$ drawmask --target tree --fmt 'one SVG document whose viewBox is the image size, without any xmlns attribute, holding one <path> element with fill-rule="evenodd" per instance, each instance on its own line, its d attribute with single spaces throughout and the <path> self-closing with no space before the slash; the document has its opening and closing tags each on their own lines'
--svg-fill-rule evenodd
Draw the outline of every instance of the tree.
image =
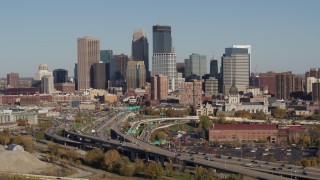
<svg viewBox="0 0 320 180">
<path fill-rule="evenodd" d="M 70 149 L 72 150 L 68 150 L 66 154 L 69 160 L 72 160 L 70 161 L 74 162 L 78 159 L 79 155 L 79 153 L 74 149 Z"/>
<path fill-rule="evenodd" d="M 148 162 L 144 170 L 145 175 L 153 179 L 158 177 L 164 175 L 164 171 L 161 165 L 161 164 L 153 162 Z"/>
<path fill-rule="evenodd" d="M 200 127 L 205 130 L 206 130 L 210 127 L 212 126 L 212 122 L 209 116 L 203 115 L 199 117 L 200 123 Z"/>
<path fill-rule="evenodd" d="M 85 156 L 84 160 L 89 164 L 97 167 L 100 165 L 104 158 L 104 155 L 102 150 L 98 148 L 91 150 L 86 153 Z"/>
<path fill-rule="evenodd" d="M 250 112 L 243 110 L 239 110 L 235 112 L 235 116 L 237 117 L 246 118 L 250 119 L 251 117 L 251 116 Z"/>
<path fill-rule="evenodd" d="M 165 168 L 166 174 L 166 175 L 170 177 L 174 177 L 175 175 L 174 166 L 171 161 L 170 163 L 166 164 Z"/>
<path fill-rule="evenodd" d="M 10 137 L 6 135 L 0 135 L 0 143 L 3 145 L 8 145 L 10 142 Z"/>
<path fill-rule="evenodd" d="M 267 119 L 267 115 L 265 113 L 261 112 L 257 112 L 257 113 L 252 114 L 252 119 L 261 120 L 266 120 Z"/>
<path fill-rule="evenodd" d="M 60 149 L 60 145 L 55 143 L 49 142 L 48 145 L 48 150 L 54 154 L 58 154 L 58 150 Z"/>
<path fill-rule="evenodd" d="M 28 119 L 24 118 L 19 118 L 17 121 L 17 125 L 20 126 L 24 126 L 28 125 Z"/>
<path fill-rule="evenodd" d="M 113 149 L 112 150 L 108 150 L 105 154 L 104 156 L 103 165 L 111 169 L 113 168 L 112 166 L 116 164 L 117 164 L 120 159 L 120 155 L 118 151 Z"/>
<path fill-rule="evenodd" d="M 196 168 L 196 172 L 195 176 L 197 180 L 214 180 L 216 176 L 212 169 L 211 168 L 209 169 L 204 168 L 201 166 L 197 166 Z"/>
<path fill-rule="evenodd" d="M 274 118 L 282 119 L 287 117 L 287 113 L 285 109 L 275 108 L 277 109 L 272 110 L 272 112 L 271 113 Z"/>
<path fill-rule="evenodd" d="M 136 159 L 135 160 L 135 164 L 134 162 L 135 168 L 136 173 L 138 173 L 142 171 L 144 166 L 144 164 L 143 160 L 142 160 L 138 158 Z"/>
</svg>

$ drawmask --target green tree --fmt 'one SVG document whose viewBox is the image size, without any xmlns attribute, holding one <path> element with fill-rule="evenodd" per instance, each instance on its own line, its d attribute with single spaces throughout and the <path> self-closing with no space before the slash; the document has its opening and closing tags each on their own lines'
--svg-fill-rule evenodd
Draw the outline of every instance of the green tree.
<svg viewBox="0 0 320 180">
<path fill-rule="evenodd" d="M 287 117 L 287 113 L 285 109 L 275 108 L 277 109 L 272 110 L 272 112 L 271 113 L 274 118 L 282 119 Z"/>
<path fill-rule="evenodd" d="M 139 173 L 143 170 L 144 164 L 143 160 L 142 160 L 138 158 L 136 159 L 135 160 L 135 164 L 134 162 L 135 168 L 136 173 Z"/>
<path fill-rule="evenodd" d="M 207 169 L 208 168 L 204 168 L 201 166 L 197 166 L 195 172 L 196 170 L 195 178 L 198 180 L 214 180 L 216 176 L 216 175 L 211 168 Z"/>
<path fill-rule="evenodd" d="M 92 150 L 91 150 L 86 153 L 84 158 L 85 162 L 91 165 L 96 167 L 100 166 L 102 161 L 103 161 L 104 157 L 103 151 L 101 149 L 97 148 Z"/>
<path fill-rule="evenodd" d="M 200 123 L 200 127 L 205 130 L 206 130 L 211 127 L 212 127 L 212 122 L 209 116 L 203 115 L 199 117 Z"/>
<path fill-rule="evenodd" d="M 239 110 L 235 112 L 235 116 L 237 117 L 246 118 L 250 119 L 251 117 L 251 113 L 247 111 L 243 110 Z"/>
<path fill-rule="evenodd" d="M 10 142 L 10 137 L 6 135 L 0 135 L 0 143 L 3 145 L 8 145 Z"/>
<path fill-rule="evenodd" d="M 168 177 L 174 177 L 175 176 L 174 165 L 171 161 L 170 163 L 166 164 L 165 168 L 166 174 Z"/>
<path fill-rule="evenodd" d="M 164 171 L 161 165 L 161 164 L 153 162 L 148 162 L 145 167 L 144 172 L 146 176 L 153 179 L 164 175 Z"/>
</svg>

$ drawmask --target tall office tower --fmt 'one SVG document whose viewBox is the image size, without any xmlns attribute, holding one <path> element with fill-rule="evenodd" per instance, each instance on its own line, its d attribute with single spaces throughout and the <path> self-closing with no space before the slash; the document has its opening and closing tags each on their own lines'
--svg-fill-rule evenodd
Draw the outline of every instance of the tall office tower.
<svg viewBox="0 0 320 180">
<path fill-rule="evenodd" d="M 313 84 L 315 83 L 319 83 L 320 81 L 320 79 L 313 77 L 307 77 L 306 86 L 306 92 L 308 93 L 312 92 L 313 88 Z"/>
<path fill-rule="evenodd" d="M 167 100 L 168 94 L 168 80 L 167 76 L 166 76 L 159 74 L 160 75 L 156 75 L 151 78 L 151 96 L 152 100 L 157 100 L 161 101 L 162 100 Z"/>
<path fill-rule="evenodd" d="M 112 81 L 112 85 L 116 87 L 121 87 L 125 81 L 126 76 L 126 72 L 127 66 L 129 59 L 127 55 L 122 54 L 120 55 L 114 55 L 112 59 L 110 61 L 110 80 Z"/>
<path fill-rule="evenodd" d="M 19 73 L 11 73 L 7 74 L 7 84 L 9 88 L 19 88 Z"/>
<path fill-rule="evenodd" d="M 218 79 L 214 78 L 215 77 L 210 77 L 210 78 L 205 80 L 205 96 L 212 96 L 216 94 L 218 94 Z"/>
<path fill-rule="evenodd" d="M 295 87 L 294 91 L 296 92 L 300 92 L 303 91 L 303 77 L 299 76 L 296 75 L 294 81 L 294 85 L 295 83 L 294 87 Z"/>
<path fill-rule="evenodd" d="M 156 25 L 154 26 L 153 27 L 153 53 L 172 53 L 172 42 L 171 31 L 171 27 L 169 26 L 160 25 Z"/>
<path fill-rule="evenodd" d="M 42 75 L 41 84 L 41 93 L 48 94 L 52 94 L 54 91 L 54 89 L 53 76 L 49 75 L 44 75 L 43 77 Z"/>
<path fill-rule="evenodd" d="M 98 38 L 88 37 L 77 38 L 78 58 L 78 68 L 77 74 L 78 86 L 78 90 L 82 90 L 89 89 L 90 87 L 90 70 L 91 66 L 95 63 L 98 63 L 100 60 L 100 41 Z"/>
<path fill-rule="evenodd" d="M 188 76 L 195 75 L 200 76 L 200 79 L 202 79 L 202 76 L 206 74 L 206 67 L 207 69 L 206 60 L 206 56 L 204 55 L 196 54 L 192 53 L 194 54 L 190 55 L 189 59 L 185 59 L 185 77 L 190 77 Z"/>
<path fill-rule="evenodd" d="M 146 81 L 146 71 L 144 63 L 144 61 L 128 61 L 127 69 L 126 74 L 126 79 L 127 89 L 132 89 L 141 88 L 145 87 Z"/>
<path fill-rule="evenodd" d="M 249 77 L 251 74 L 251 65 L 252 61 L 251 56 L 252 58 L 251 49 L 251 45 L 234 45 L 231 47 L 236 48 L 243 48 L 248 49 L 249 59 Z"/>
<path fill-rule="evenodd" d="M 146 78 L 149 83 L 150 81 L 150 76 L 149 57 L 149 46 L 147 37 L 146 32 L 142 29 L 136 29 L 134 32 L 133 36 L 132 45 L 132 57 L 134 61 L 144 61 L 144 63 L 146 71 Z"/>
<path fill-rule="evenodd" d="M 75 63 L 74 70 L 74 76 L 75 90 L 78 90 L 78 75 L 77 77 L 78 69 L 77 71 L 78 67 L 78 65 L 79 64 Z"/>
<path fill-rule="evenodd" d="M 234 48 L 230 47 L 232 48 L 226 48 L 225 50 L 225 54 L 223 55 L 221 63 L 223 87 L 223 94 L 227 94 L 232 85 L 233 80 L 235 81 L 235 85 L 238 89 L 240 91 L 245 91 L 248 86 L 249 86 L 250 64 L 249 65 L 250 56 L 247 48 Z"/>
<path fill-rule="evenodd" d="M 210 77 L 218 78 L 218 74 L 219 76 L 218 71 L 218 61 L 214 59 L 214 56 L 213 56 L 210 61 Z"/>
<path fill-rule="evenodd" d="M 58 83 L 66 83 L 68 80 L 68 71 L 64 69 L 56 69 L 54 70 L 53 71 L 54 82 L 55 84 Z"/>
<path fill-rule="evenodd" d="M 315 101 L 320 101 L 320 82 L 315 82 L 317 83 L 313 83 L 312 86 L 312 100 Z"/>
<path fill-rule="evenodd" d="M 186 77 L 184 76 L 185 68 L 185 63 L 184 62 L 182 63 L 176 63 L 176 66 L 177 72 L 182 73 L 182 77 Z"/>
<path fill-rule="evenodd" d="M 282 99 L 286 100 L 286 99 L 290 98 L 290 93 L 294 92 L 295 90 L 295 75 L 291 73 L 293 72 L 288 71 L 290 72 L 285 72 L 277 74 L 276 77 L 276 98 L 278 99 Z"/>
<path fill-rule="evenodd" d="M 100 50 L 100 61 L 104 62 L 102 63 L 107 63 L 112 59 L 113 55 L 113 51 L 111 50 Z"/>
<path fill-rule="evenodd" d="M 105 63 L 101 62 L 99 63 L 94 63 L 91 68 L 91 75 L 94 77 L 91 77 L 92 81 L 91 83 L 93 88 L 96 89 L 106 89 L 107 87 L 107 83 L 109 79 L 108 80 L 109 74 L 109 72 L 107 68 L 108 67 L 108 63 Z"/>
<path fill-rule="evenodd" d="M 175 86 L 176 68 L 176 54 L 174 53 L 155 53 L 157 54 L 153 54 L 152 61 L 152 76 L 154 76 L 160 74 L 161 74 L 168 77 L 168 90 L 171 91 L 175 91 Z"/>
<path fill-rule="evenodd" d="M 191 105 L 191 104 L 195 105 L 197 104 L 201 104 L 202 100 L 202 80 L 193 80 L 190 82 L 181 82 L 178 84 L 179 90 L 179 104 L 187 104 Z"/>
</svg>

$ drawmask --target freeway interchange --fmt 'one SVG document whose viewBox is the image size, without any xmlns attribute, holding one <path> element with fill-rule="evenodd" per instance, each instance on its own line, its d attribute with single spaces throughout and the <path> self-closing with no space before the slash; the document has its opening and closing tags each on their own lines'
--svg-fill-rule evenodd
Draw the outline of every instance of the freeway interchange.
<svg viewBox="0 0 320 180">
<path fill-rule="evenodd" d="M 72 122 L 61 119 L 56 119 L 52 122 L 56 123 L 51 129 L 47 130 L 46 135 L 47 139 L 62 143 L 81 147 L 82 144 L 90 147 L 111 148 L 115 148 L 119 150 L 131 153 L 131 159 L 135 159 L 137 153 L 138 154 L 148 160 L 152 157 L 158 162 L 164 163 L 164 161 L 170 159 L 176 162 L 183 162 L 183 164 L 200 165 L 225 171 L 242 174 L 260 179 L 287 179 L 291 178 L 306 179 L 320 179 L 320 169 L 312 168 L 302 169 L 301 166 L 288 165 L 284 165 L 280 163 L 275 163 L 259 161 L 250 162 L 252 160 L 246 159 L 230 158 L 226 156 L 222 156 L 218 157 L 206 154 L 200 154 L 180 153 L 149 144 L 148 141 L 150 135 L 154 129 L 172 125 L 176 123 L 183 123 L 197 120 L 197 117 L 175 118 L 162 118 L 137 121 L 133 123 L 130 129 L 137 129 L 140 124 L 144 122 L 163 122 L 160 127 L 148 126 L 141 134 L 140 139 L 130 134 L 126 134 L 120 131 L 121 126 L 129 117 L 134 115 L 134 113 L 115 110 L 109 113 L 105 116 L 94 121 L 74 131 L 70 130 Z M 59 134 L 60 130 L 64 130 L 64 135 Z"/>
</svg>

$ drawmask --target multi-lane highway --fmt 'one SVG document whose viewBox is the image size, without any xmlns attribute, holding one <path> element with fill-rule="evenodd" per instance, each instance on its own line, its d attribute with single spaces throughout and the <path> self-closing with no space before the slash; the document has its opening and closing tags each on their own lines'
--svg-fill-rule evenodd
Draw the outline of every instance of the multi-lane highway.
<svg viewBox="0 0 320 180">
<path fill-rule="evenodd" d="M 120 131 L 120 124 L 124 122 L 130 115 L 130 113 L 122 114 L 124 113 L 116 113 L 111 117 L 101 118 L 93 123 L 93 127 L 97 133 L 90 132 L 86 134 L 77 132 L 65 131 L 68 135 L 82 139 L 92 140 L 93 143 L 107 144 L 113 147 L 120 147 L 123 149 L 130 151 L 136 151 L 143 152 L 147 154 L 153 154 L 159 157 L 164 157 L 172 159 L 176 159 L 187 163 L 191 163 L 219 169 L 224 169 L 231 172 L 242 174 L 258 178 L 273 179 L 288 179 L 282 176 L 303 178 L 308 179 L 320 179 L 320 170 L 308 168 L 306 171 L 294 166 L 290 169 L 281 167 L 281 163 L 272 163 L 266 164 L 263 162 L 259 162 L 252 166 L 244 166 L 244 163 L 248 161 L 244 159 L 242 161 L 234 160 L 237 158 L 229 159 L 226 157 L 219 158 L 213 157 L 208 158 L 208 155 L 191 155 L 188 153 L 178 153 L 157 147 L 141 140 L 131 135 L 125 134 Z M 101 132 L 105 132 L 108 130 L 112 130 L 126 140 L 124 141 L 115 140 L 98 133 Z M 64 123 L 62 123 L 47 132 L 50 134 L 56 134 L 51 132 L 56 132 L 60 128 L 64 128 L 68 126 L 60 125 Z M 172 120 L 172 118 L 161 118 L 161 121 Z M 137 128 L 137 124 L 132 128 Z M 303 172 L 307 172 L 307 174 L 303 174 Z M 148 121 L 154 121 L 153 119 Z"/>
</svg>

